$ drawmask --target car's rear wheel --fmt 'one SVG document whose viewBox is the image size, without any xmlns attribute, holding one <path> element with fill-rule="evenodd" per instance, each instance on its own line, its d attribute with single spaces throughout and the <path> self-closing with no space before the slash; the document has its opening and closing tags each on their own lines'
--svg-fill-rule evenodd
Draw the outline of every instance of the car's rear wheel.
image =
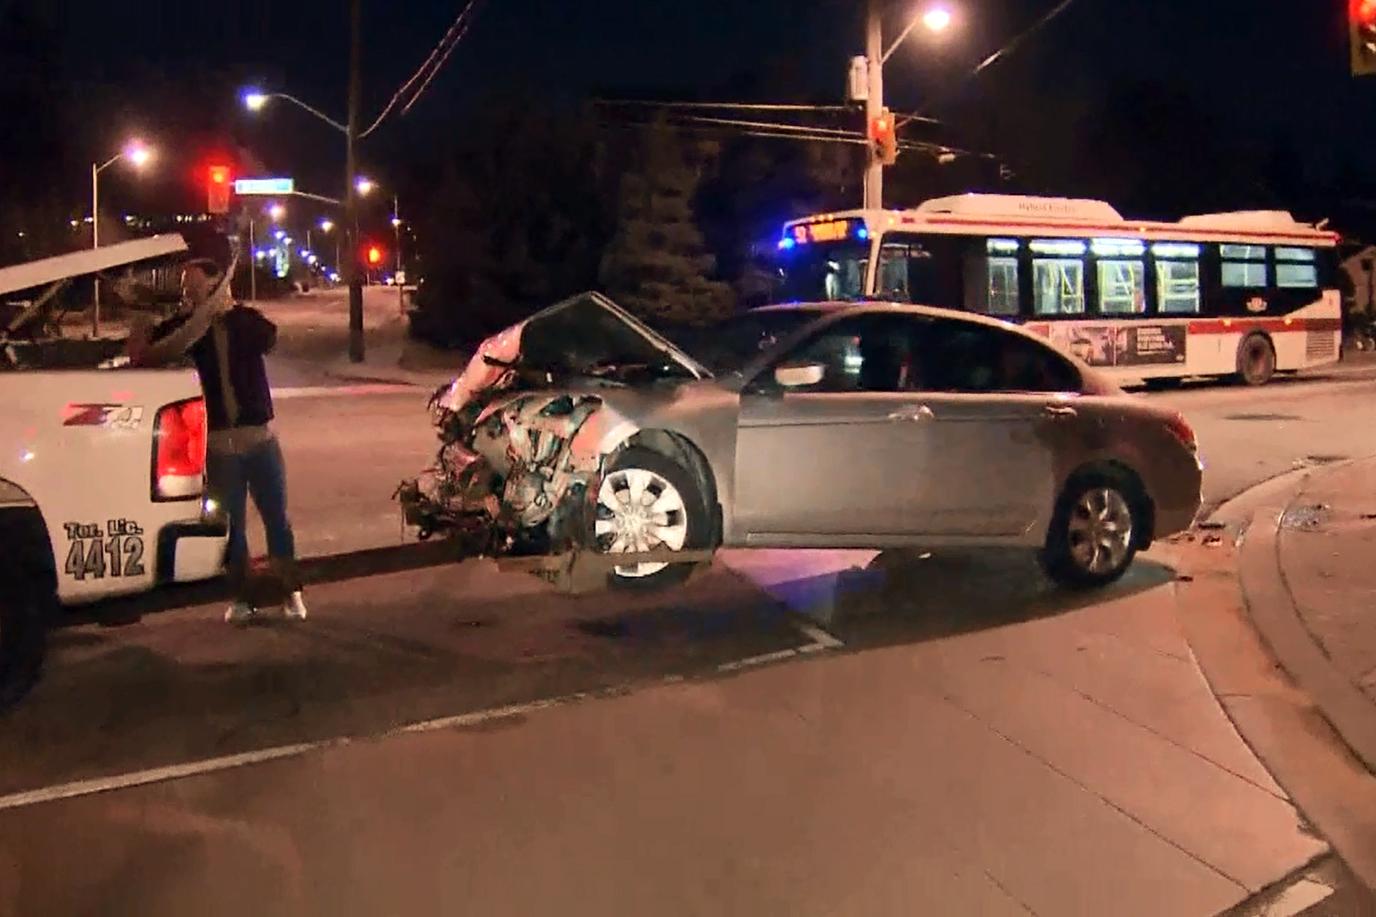
<svg viewBox="0 0 1376 917">
<path fill-rule="evenodd" d="M 40 514 L 33 510 L 8 510 L 0 514 L 0 616 L 0 712 L 22 701 L 36 685 L 41 677 L 48 628 L 58 608 L 57 585 L 47 533 Z"/>
<path fill-rule="evenodd" d="M 1072 481 L 1058 502 L 1041 557 L 1043 570 L 1052 581 L 1065 588 L 1078 589 L 1098 588 L 1116 581 L 1125 574 L 1136 555 L 1140 525 L 1144 522 L 1140 499 L 1135 489 L 1119 476 L 1095 473 Z"/>
<path fill-rule="evenodd" d="M 646 552 L 660 548 L 672 550 L 698 550 L 711 546 L 712 527 L 706 501 L 692 473 L 667 456 L 646 447 L 632 446 L 619 452 L 602 479 L 596 499 L 593 538 L 598 551 L 605 554 Z M 653 589 L 679 584 L 688 578 L 696 564 L 644 563 L 613 567 L 608 584 L 620 588 Z"/>
</svg>

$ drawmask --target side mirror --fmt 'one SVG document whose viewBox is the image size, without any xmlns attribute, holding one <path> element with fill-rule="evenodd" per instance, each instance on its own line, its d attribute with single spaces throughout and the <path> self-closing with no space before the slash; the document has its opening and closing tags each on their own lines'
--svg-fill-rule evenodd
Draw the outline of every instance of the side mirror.
<svg viewBox="0 0 1376 917">
<path fill-rule="evenodd" d="M 776 367 L 774 371 L 774 378 L 777 384 L 784 388 L 795 388 L 816 385 L 822 382 L 825 376 L 825 367 L 822 363 L 810 362 L 804 363 L 785 363 Z"/>
</svg>

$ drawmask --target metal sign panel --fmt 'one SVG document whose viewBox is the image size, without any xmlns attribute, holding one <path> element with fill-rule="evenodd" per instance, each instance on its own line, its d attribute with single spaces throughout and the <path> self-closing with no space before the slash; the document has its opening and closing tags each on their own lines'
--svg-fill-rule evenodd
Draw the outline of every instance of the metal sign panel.
<svg viewBox="0 0 1376 917">
<path fill-rule="evenodd" d="M 235 194 L 243 196 L 248 195 L 290 195 L 294 193 L 294 180 L 290 178 L 264 178 L 262 179 L 240 179 L 235 181 L 234 186 Z"/>
</svg>

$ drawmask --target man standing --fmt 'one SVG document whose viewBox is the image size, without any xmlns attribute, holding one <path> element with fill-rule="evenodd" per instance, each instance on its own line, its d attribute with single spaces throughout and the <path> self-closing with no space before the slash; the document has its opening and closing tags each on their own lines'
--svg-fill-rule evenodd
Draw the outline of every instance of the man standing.
<svg viewBox="0 0 1376 917">
<path fill-rule="evenodd" d="M 248 623 L 258 614 L 246 591 L 250 562 L 247 534 L 247 502 L 251 496 L 264 524 L 270 561 L 291 589 L 282 609 L 288 619 L 303 620 L 307 614 L 296 566 L 294 536 L 287 514 L 285 464 L 272 423 L 274 412 L 264 357 L 275 346 L 277 327 L 258 310 L 233 301 L 229 289 L 235 263 L 223 273 L 213 259 L 203 258 L 187 262 L 182 273 L 183 301 L 178 313 L 152 329 L 145 321 L 132 327 L 127 347 L 132 364 L 155 367 L 189 353 L 200 375 L 208 421 L 207 454 L 208 490 L 220 503 L 229 517 L 229 537 L 225 565 L 236 598 L 225 616 L 228 623 Z"/>
</svg>

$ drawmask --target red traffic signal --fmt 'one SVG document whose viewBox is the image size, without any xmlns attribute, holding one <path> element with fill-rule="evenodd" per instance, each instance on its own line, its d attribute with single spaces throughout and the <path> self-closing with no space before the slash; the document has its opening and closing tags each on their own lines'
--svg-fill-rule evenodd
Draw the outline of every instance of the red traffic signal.
<svg viewBox="0 0 1376 917">
<path fill-rule="evenodd" d="M 377 246 L 371 246 L 367 252 L 367 259 L 370 264 L 375 265 L 380 263 L 382 259 L 382 252 Z"/>
<path fill-rule="evenodd" d="M 371 243 L 366 243 L 361 249 L 359 253 L 361 262 L 369 267 L 375 267 L 379 266 L 383 263 L 385 256 L 385 251 L 379 245 Z"/>
<path fill-rule="evenodd" d="M 215 214 L 223 214 L 229 211 L 230 195 L 232 185 L 230 167 L 221 165 L 211 165 L 208 170 L 209 174 L 208 197 L 208 212 Z"/>
<path fill-rule="evenodd" d="M 891 165 L 896 162 L 898 151 L 895 123 L 891 112 L 886 108 L 881 111 L 880 115 L 872 120 L 870 126 L 870 139 L 873 153 L 883 165 Z"/>
</svg>

